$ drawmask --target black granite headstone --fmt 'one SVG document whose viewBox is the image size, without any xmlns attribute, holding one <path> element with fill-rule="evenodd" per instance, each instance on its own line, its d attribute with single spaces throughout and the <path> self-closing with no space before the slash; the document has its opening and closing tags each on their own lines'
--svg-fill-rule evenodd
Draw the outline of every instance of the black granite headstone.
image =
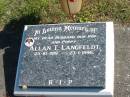
<svg viewBox="0 0 130 97">
<path fill-rule="evenodd" d="M 18 82 L 19 87 L 24 86 L 31 87 L 35 87 L 39 88 L 44 87 L 61 87 L 59 88 L 68 87 L 80 87 L 93 88 L 91 87 L 98 88 L 104 88 L 105 86 L 105 78 L 106 46 L 106 23 L 84 23 L 80 24 L 45 24 L 47 25 L 26 26 L 24 31 L 20 54 L 19 59 L 19 71 L 18 69 L 19 74 L 19 78 Z"/>
</svg>

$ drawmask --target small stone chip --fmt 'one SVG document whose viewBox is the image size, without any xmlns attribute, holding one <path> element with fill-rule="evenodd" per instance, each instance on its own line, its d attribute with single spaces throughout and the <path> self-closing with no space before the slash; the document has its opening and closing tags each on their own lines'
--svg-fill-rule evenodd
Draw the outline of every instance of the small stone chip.
<svg viewBox="0 0 130 97">
<path fill-rule="evenodd" d="M 22 89 L 25 90 L 27 89 L 27 85 L 22 85 Z"/>
</svg>

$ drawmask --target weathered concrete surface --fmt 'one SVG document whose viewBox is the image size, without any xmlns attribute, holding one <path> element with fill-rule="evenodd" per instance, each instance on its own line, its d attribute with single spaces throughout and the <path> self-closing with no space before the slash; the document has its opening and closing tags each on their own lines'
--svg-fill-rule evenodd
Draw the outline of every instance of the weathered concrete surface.
<svg viewBox="0 0 130 97">
<path fill-rule="evenodd" d="M 0 97 L 4 97 L 2 96 L 5 95 L 5 81 L 4 72 L 3 59 L 4 50 L 0 50 Z"/>
<path fill-rule="evenodd" d="M 115 86 L 114 97 L 130 97 L 130 28 L 126 27 L 122 27 L 118 25 L 115 25 Z M 14 97 L 13 94 L 14 81 L 15 79 L 16 69 L 18 58 L 20 44 L 21 38 L 21 34 L 14 34 L 16 33 L 10 34 L 2 34 L 1 32 L 0 37 L 0 97 L 7 97 L 3 95 L 5 95 L 5 90 L 8 96 L 9 97 Z"/>
<path fill-rule="evenodd" d="M 19 53 L 20 41 L 21 39 L 18 37 L 22 37 L 17 34 L 0 34 L 0 97 L 14 97 L 13 94 L 14 84 L 15 80 L 16 70 L 18 58 Z"/>
<path fill-rule="evenodd" d="M 130 28 L 126 27 L 116 26 L 115 29 L 115 97 L 130 97 Z"/>
</svg>

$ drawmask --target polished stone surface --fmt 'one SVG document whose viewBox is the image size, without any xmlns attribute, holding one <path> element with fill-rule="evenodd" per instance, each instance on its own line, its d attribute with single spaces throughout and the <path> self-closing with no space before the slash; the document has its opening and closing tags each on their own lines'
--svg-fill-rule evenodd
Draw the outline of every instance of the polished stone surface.
<svg viewBox="0 0 130 97">
<path fill-rule="evenodd" d="M 126 27 L 119 25 L 115 25 L 115 87 L 114 92 L 115 90 L 114 97 L 129 97 L 130 95 L 130 76 L 129 78 L 130 72 L 130 67 L 129 67 L 130 62 L 129 58 L 130 60 L 130 27 Z M 13 95 L 14 83 L 11 81 L 15 79 L 15 74 L 14 74 L 16 70 L 17 59 L 14 59 L 15 56 L 16 58 L 19 53 L 18 54 L 17 50 L 20 43 L 16 43 L 21 40 L 19 40 L 19 37 L 22 37 L 16 34 L 4 34 L 5 32 L 1 34 L 0 35 L 0 67 L 1 71 L 0 76 L 0 86 L 1 84 L 0 93 L 0 97 L 4 97 L 2 96 L 6 94 L 4 93 L 10 93 L 8 92 L 12 93 L 7 96 L 14 97 Z M 4 72 L 4 71 L 6 71 L 6 76 Z M 7 79 L 5 82 L 5 78 Z M 13 58 L 12 56 L 13 53 Z"/>
<path fill-rule="evenodd" d="M 105 84 L 105 55 L 106 49 L 105 51 L 106 43 L 106 24 L 104 23 L 88 23 L 86 24 L 70 24 L 50 25 L 46 25 L 28 26 L 27 30 L 24 31 L 23 39 L 21 48 L 21 52 L 19 58 L 19 70 L 18 68 L 19 76 L 19 86 L 21 86 L 25 85 L 28 87 L 87 87 L 104 88 Z M 32 44 L 30 44 L 30 46 L 26 43 L 29 38 L 32 42 Z"/>
</svg>

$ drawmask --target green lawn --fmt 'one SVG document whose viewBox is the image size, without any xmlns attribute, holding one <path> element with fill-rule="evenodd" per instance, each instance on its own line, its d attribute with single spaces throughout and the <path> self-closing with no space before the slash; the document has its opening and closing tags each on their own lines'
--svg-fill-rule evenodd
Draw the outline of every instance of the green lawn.
<svg viewBox="0 0 130 97">
<path fill-rule="evenodd" d="M 24 19 L 25 24 L 34 24 L 51 23 L 55 23 L 70 22 L 74 22 L 62 11 L 59 0 L 0 0 L 0 24 L 1 28 L 12 21 L 18 21 L 22 19 Z M 96 21 L 113 21 L 117 23 L 129 24 L 130 22 L 130 8 L 128 0 L 84 0 L 82 10 L 81 9 L 80 13 L 76 14 L 75 21 L 75 22 L 79 22 Z"/>
</svg>

